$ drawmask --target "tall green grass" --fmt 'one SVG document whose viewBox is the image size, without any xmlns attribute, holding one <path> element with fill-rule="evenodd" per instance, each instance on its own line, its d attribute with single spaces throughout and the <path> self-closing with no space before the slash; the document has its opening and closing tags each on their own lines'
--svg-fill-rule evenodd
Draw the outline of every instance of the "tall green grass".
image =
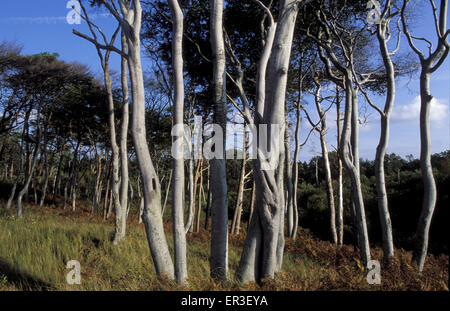
<svg viewBox="0 0 450 311">
<path fill-rule="evenodd" d="M 187 259 L 188 263 L 189 287 L 180 287 L 166 279 L 157 277 L 150 254 L 143 225 L 129 225 L 126 239 L 119 245 L 113 245 L 111 241 L 114 227 L 108 223 L 94 222 L 87 218 L 75 218 L 28 209 L 23 219 L 18 219 L 12 212 L 0 209 L 0 290 L 181 290 L 185 289 L 194 290 L 248 289 L 234 281 L 226 283 L 215 283 L 209 279 L 209 241 L 204 238 L 195 238 L 195 235 L 188 235 Z M 78 260 L 81 265 L 81 285 L 69 285 L 66 281 L 66 275 L 70 270 L 65 267 L 69 260 Z M 230 245 L 229 256 L 230 274 L 233 274 L 238 264 L 241 248 Z M 286 255 L 285 266 L 287 273 L 298 273 L 298 267 L 290 257 Z M 173 252 L 172 234 L 168 231 L 167 235 L 170 250 Z"/>
<path fill-rule="evenodd" d="M 89 213 L 74 215 L 51 207 L 37 208 L 27 208 L 23 219 L 18 219 L 14 214 L 14 210 L 6 211 L 0 204 L 0 290 L 178 290 L 275 290 L 380 289 L 396 289 L 448 290 L 444 283 L 448 278 L 448 257 L 436 258 L 430 257 L 424 271 L 423 280 L 419 280 L 407 262 L 410 254 L 402 251 L 388 275 L 383 274 L 383 287 L 369 287 L 365 281 L 364 272 L 359 269 L 356 263 L 357 253 L 348 245 L 339 250 L 331 243 L 316 240 L 303 231 L 295 241 L 286 240 L 290 246 L 286 248 L 283 263 L 283 269 L 273 281 L 265 282 L 260 286 L 253 283 L 242 285 L 232 279 L 225 283 L 211 281 L 209 275 L 209 261 L 210 237 L 204 230 L 197 234 L 188 234 L 187 238 L 188 286 L 180 286 L 164 278 L 156 275 L 146 238 L 144 227 L 133 222 L 128 226 L 126 239 L 120 245 L 113 245 L 111 241 L 114 229 L 112 223 L 89 217 Z M 238 264 L 242 249 L 244 231 L 240 237 L 230 236 L 229 251 L 229 273 L 233 276 Z M 81 285 L 67 285 L 66 276 L 70 270 L 65 267 L 69 260 L 78 260 L 81 265 Z M 172 233 L 166 230 L 169 248 L 173 255 Z M 381 258 L 381 250 L 375 249 L 375 255 Z"/>
</svg>

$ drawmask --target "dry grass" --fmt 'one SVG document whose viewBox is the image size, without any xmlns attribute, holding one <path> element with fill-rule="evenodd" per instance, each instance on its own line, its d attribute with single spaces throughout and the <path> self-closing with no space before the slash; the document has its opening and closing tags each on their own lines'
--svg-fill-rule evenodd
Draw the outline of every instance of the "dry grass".
<svg viewBox="0 0 450 311">
<path fill-rule="evenodd" d="M 116 247 L 111 242 L 113 227 L 111 221 L 104 222 L 100 217 L 91 218 L 89 210 L 79 207 L 75 213 L 70 210 L 63 211 L 53 206 L 41 208 L 27 205 L 24 218 L 19 220 L 11 212 L 0 208 L 0 290 L 201 290 L 366 290 L 447 290 L 449 257 L 428 255 L 423 273 L 419 275 L 411 264 L 411 253 L 403 250 L 396 250 L 396 255 L 392 264 L 388 266 L 383 265 L 381 270 L 382 280 L 381 285 L 367 285 L 365 272 L 358 259 L 358 250 L 351 246 L 336 247 L 330 243 L 313 238 L 306 232 L 302 230 L 296 240 L 286 239 L 286 243 L 283 272 L 278 274 L 275 280 L 264 282 L 259 285 L 252 283 L 243 285 L 233 281 L 218 283 L 209 280 L 209 233 L 202 229 L 199 233 L 188 234 L 188 262 L 189 286 L 183 287 L 175 284 L 165 278 L 157 277 L 151 260 L 143 226 L 137 224 L 135 215 L 130 215 L 131 221 L 128 228 L 128 235 L 124 242 Z M 245 235 L 242 232 L 239 236 L 230 236 L 229 263 L 232 276 L 237 266 Z M 64 266 L 71 259 L 80 260 L 82 272 L 82 285 L 67 285 L 65 277 L 69 270 Z M 171 228 L 170 223 L 165 223 L 170 248 L 172 252 Z M 378 247 L 372 250 L 373 258 L 381 260 L 382 252 Z"/>
</svg>

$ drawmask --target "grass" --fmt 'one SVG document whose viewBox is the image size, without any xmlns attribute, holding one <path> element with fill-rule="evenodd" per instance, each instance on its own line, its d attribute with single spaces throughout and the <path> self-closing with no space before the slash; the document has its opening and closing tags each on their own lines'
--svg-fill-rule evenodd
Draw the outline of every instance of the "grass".
<svg viewBox="0 0 450 311">
<path fill-rule="evenodd" d="M 244 285 L 232 280 L 224 283 L 217 283 L 209 279 L 209 233 L 202 229 L 199 233 L 188 234 L 188 250 L 187 255 L 189 279 L 189 285 L 183 287 L 156 275 L 147 243 L 143 225 L 138 225 L 134 218 L 129 225 L 126 239 L 120 245 L 114 246 L 111 241 L 114 227 L 111 222 L 89 217 L 89 211 L 79 208 L 77 212 L 63 211 L 53 206 L 49 206 L 41 208 L 27 205 L 23 219 L 17 219 L 12 210 L 7 211 L 0 206 L 0 290 L 261 290 L 448 290 L 448 256 L 428 256 L 423 273 L 419 275 L 411 264 L 411 253 L 403 250 L 397 250 L 394 262 L 389 266 L 382 266 L 382 285 L 367 285 L 364 270 L 358 260 L 358 250 L 351 246 L 336 247 L 330 243 L 313 238 L 304 230 L 300 230 L 300 235 L 296 240 L 286 239 L 286 243 L 283 270 L 273 281 L 264 282 L 259 285 L 252 283 Z M 230 236 L 229 255 L 230 274 L 233 275 L 238 263 L 245 236 L 242 232 L 239 236 Z M 65 266 L 69 260 L 78 260 L 81 265 L 81 285 L 69 285 L 66 281 L 66 274 L 70 271 Z M 170 250 L 173 251 L 170 223 L 166 223 L 165 227 L 167 234 Z M 382 258 L 382 251 L 376 247 L 371 253 L 376 260 Z"/>
</svg>

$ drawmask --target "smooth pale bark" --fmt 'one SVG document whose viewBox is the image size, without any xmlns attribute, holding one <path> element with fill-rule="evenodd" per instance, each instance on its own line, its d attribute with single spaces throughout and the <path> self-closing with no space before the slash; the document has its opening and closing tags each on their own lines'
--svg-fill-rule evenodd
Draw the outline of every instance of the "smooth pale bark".
<svg viewBox="0 0 450 311">
<path fill-rule="evenodd" d="M 291 237 L 293 233 L 294 229 L 294 219 L 295 215 L 294 210 L 294 199 L 295 201 L 294 192 L 294 185 L 292 173 L 293 171 L 293 163 L 291 163 L 291 158 L 290 156 L 291 152 L 290 148 L 291 144 L 289 132 L 289 126 L 287 126 L 285 133 L 285 151 L 286 149 L 285 155 L 286 177 L 287 198 L 286 203 L 286 211 L 285 211 L 287 222 L 287 236 Z"/>
<path fill-rule="evenodd" d="M 88 17 L 86 11 L 81 2 L 80 3 L 81 7 L 93 38 L 91 38 L 73 29 L 74 34 L 94 44 L 99 57 L 103 72 L 104 84 L 107 95 L 109 137 L 111 146 L 112 176 L 112 195 L 115 211 L 115 225 L 113 243 L 117 244 L 121 242 L 125 236 L 126 228 L 126 210 L 127 206 L 122 206 L 121 201 L 127 202 L 128 180 L 128 176 L 127 155 L 122 161 L 122 187 L 120 190 L 119 168 L 120 170 L 120 152 L 126 153 L 126 148 L 128 121 L 128 106 L 126 102 L 128 98 L 128 88 L 126 74 L 126 63 L 125 59 L 126 51 L 126 38 L 124 26 L 122 24 L 122 50 L 114 50 L 122 55 L 121 67 L 122 73 L 121 79 L 124 103 L 123 113 L 125 113 L 122 128 L 121 146 L 120 150 L 117 142 L 114 107 L 114 102 L 111 83 L 109 63 L 112 50 L 110 47 L 113 46 L 120 28 L 118 26 L 108 42 L 106 37 L 102 34 L 105 46 L 99 43 L 92 23 Z M 106 1 L 102 1 L 104 5 L 108 7 L 113 15 L 115 16 L 119 13 L 110 6 Z M 125 3 L 120 2 L 121 7 L 125 7 Z M 107 46 L 104 56 L 102 50 Z"/>
<path fill-rule="evenodd" d="M 73 168 L 73 173 L 71 181 L 71 186 L 70 190 L 72 201 L 72 211 L 74 212 L 76 208 L 77 191 L 78 179 L 78 172 L 79 166 L 81 162 L 81 156 L 79 161 L 78 159 L 78 149 L 82 149 L 81 142 L 81 141 L 77 143 L 77 147 L 74 155 Z"/>
<path fill-rule="evenodd" d="M 284 237 L 282 225 L 284 224 L 284 198 L 282 186 L 283 182 L 285 114 L 285 97 L 287 76 L 293 36 L 298 9 L 298 2 L 294 0 L 279 1 L 279 20 L 275 32 L 272 46 L 268 37 L 266 44 L 270 44 L 269 61 L 267 65 L 267 81 L 262 81 L 265 76 L 261 74 L 262 68 L 258 68 L 259 83 L 265 85 L 265 95 L 261 95 L 261 90 L 257 90 L 258 97 L 257 110 L 257 124 L 266 124 L 271 127 L 279 125 L 279 137 L 274 137 L 278 142 L 280 150 L 278 168 L 271 170 L 262 170 L 262 159 L 258 152 L 258 159 L 253 160 L 254 168 L 254 175 L 256 186 L 256 196 L 255 205 L 240 261 L 236 274 L 237 279 L 242 282 L 257 281 L 264 279 L 273 279 L 276 272 L 281 268 L 284 242 Z M 264 96 L 264 101 L 259 100 Z"/>
<path fill-rule="evenodd" d="M 187 220 L 185 226 L 185 231 L 186 233 L 192 230 L 194 217 L 195 203 L 195 196 L 194 175 L 194 161 L 193 159 L 189 159 L 188 164 L 188 176 L 189 196 L 189 200 L 188 213 Z"/>
<path fill-rule="evenodd" d="M 173 173 L 173 169 L 171 169 L 169 173 L 169 180 L 167 184 L 165 195 L 165 197 L 162 209 L 162 214 L 164 217 L 164 213 L 166 208 L 169 195 L 170 189 L 172 182 Z M 184 192 L 184 189 L 183 190 Z"/>
<path fill-rule="evenodd" d="M 199 172 L 199 180 L 198 193 L 198 198 L 197 213 L 195 223 L 195 232 L 197 232 L 198 233 L 200 229 L 200 219 L 202 207 L 203 186 L 203 173 L 202 171 L 203 159 L 200 159 L 199 167 L 200 165 Z"/>
<path fill-rule="evenodd" d="M 316 109 L 321 123 L 320 129 L 318 129 L 319 133 L 322 155 L 324 166 L 326 182 L 328 204 L 330 213 L 330 230 L 332 238 L 333 243 L 337 245 L 338 240 L 337 236 L 336 223 L 335 207 L 334 200 L 334 195 L 331 172 L 330 163 L 328 154 L 328 150 L 325 136 L 327 128 L 326 121 L 326 115 L 321 106 L 321 100 L 320 96 L 322 87 L 317 79 L 314 80 L 317 88 L 315 94 L 315 103 Z"/>
<path fill-rule="evenodd" d="M 431 221 L 435 207 L 437 194 L 435 182 L 431 164 L 431 147 L 430 124 L 430 120 L 429 120 L 432 97 L 429 86 L 430 80 L 430 73 L 422 71 L 420 78 L 421 108 L 420 111 L 420 126 L 421 148 L 420 160 L 422 177 L 424 185 L 424 195 L 422 209 L 418 224 L 416 231 L 416 243 L 413 255 L 413 261 L 419 266 L 419 272 L 422 272 L 428 248 L 429 232 Z"/>
<path fill-rule="evenodd" d="M 128 166 L 128 152 L 127 148 L 129 120 L 129 92 L 127 72 L 127 62 L 126 58 L 122 56 L 121 59 L 121 81 L 123 106 L 122 109 L 122 119 L 119 148 L 120 156 L 121 179 L 120 190 L 120 206 L 122 210 L 120 215 L 121 217 L 120 231 L 118 234 L 117 241 L 119 241 L 126 236 L 126 222 L 127 218 L 128 196 L 129 181 Z M 124 54 L 127 50 L 126 39 L 122 30 L 121 37 L 121 49 Z"/>
<path fill-rule="evenodd" d="M 289 237 L 295 239 L 297 234 L 298 222 L 298 203 L 297 199 L 298 185 L 298 160 L 300 148 L 300 136 L 301 114 L 301 103 L 303 96 L 303 80 L 305 76 L 301 74 L 301 69 L 300 72 L 301 76 L 299 77 L 298 100 L 296 108 L 296 112 L 295 139 L 295 145 L 294 149 L 292 170 L 293 190 L 292 197 L 293 195 L 293 224 L 292 231 L 289 232 Z M 303 68 L 303 52 L 300 59 L 300 68 Z"/>
<path fill-rule="evenodd" d="M 327 76 L 339 86 L 343 87 L 345 94 L 345 108 L 343 126 L 339 147 L 340 145 L 339 153 L 345 167 L 349 173 L 352 186 L 352 190 L 351 195 L 352 199 L 353 213 L 357 230 L 358 245 L 360 250 L 361 261 L 365 266 L 370 260 L 370 248 L 365 213 L 363 197 L 361 187 L 359 164 L 359 126 L 358 113 L 357 90 L 353 88 L 353 77 L 352 73 L 353 67 L 353 59 L 345 65 L 341 64 L 331 47 L 329 42 L 323 42 L 307 33 L 312 38 L 320 45 L 319 51 L 319 55 L 326 68 Z M 332 71 L 330 60 L 343 76 L 342 80 L 337 78 Z M 351 155 L 348 153 L 351 146 Z M 323 53 L 325 48 L 327 56 Z M 340 48 L 346 48 L 343 44 Z M 320 18 L 320 13 L 317 17 Z M 351 145 L 350 142 L 350 135 L 351 137 Z"/>
<path fill-rule="evenodd" d="M 102 167 L 102 173 L 99 180 L 97 188 L 97 205 L 98 215 L 100 215 L 100 203 L 102 199 L 102 197 L 103 191 L 102 193 L 103 185 L 103 176 L 106 170 L 107 167 L 106 160 L 104 165 L 101 165 L 101 164 L 103 157 L 103 155 L 100 159 L 100 164 Z M 101 150 L 101 154 L 103 154 L 103 150 Z"/>
<path fill-rule="evenodd" d="M 114 101 L 112 91 L 109 67 L 109 55 L 106 55 L 104 61 L 104 82 L 107 93 L 108 103 L 108 115 L 109 137 L 111 148 L 112 174 L 111 173 L 112 183 L 111 181 L 112 198 L 114 206 L 115 216 L 115 226 L 113 242 L 114 244 L 118 244 L 124 237 L 122 234 L 124 229 L 122 227 L 124 215 L 119 196 L 120 191 L 119 168 L 120 162 L 119 155 L 120 151 L 117 142 L 114 107 Z"/>
<path fill-rule="evenodd" d="M 111 215 L 113 207 L 113 203 L 112 203 L 113 201 L 112 190 L 110 187 L 109 193 L 108 206 L 107 210 L 106 219 L 109 219 Z"/>
<path fill-rule="evenodd" d="M 284 211 L 285 201 L 284 180 L 285 158 L 286 160 L 284 144 L 281 149 L 279 158 L 279 162 L 276 174 L 277 185 L 279 193 L 279 203 L 283 208 L 279 217 L 278 232 L 278 236 L 276 248 L 276 260 L 275 273 L 281 272 L 284 256 L 285 236 L 284 232 L 285 222 L 285 215 Z M 284 132 L 280 139 L 280 144 L 283 144 L 284 138 Z M 284 130 L 287 131 L 287 129 Z"/>
<path fill-rule="evenodd" d="M 105 220 L 107 219 L 109 198 L 110 188 L 111 176 L 112 164 L 113 163 L 109 162 L 108 167 L 108 171 L 106 179 L 106 186 L 104 199 L 103 214 L 103 219 Z M 105 150 L 105 154 L 106 158 L 107 159 L 107 153 Z M 105 161 L 108 162 L 107 160 Z"/>
<path fill-rule="evenodd" d="M 186 233 L 189 232 L 197 232 L 196 229 L 195 223 L 197 211 L 196 206 L 196 197 L 198 185 L 199 175 L 200 177 L 202 159 L 197 160 L 197 165 L 195 169 L 195 174 L 193 175 L 192 192 L 192 197 L 190 197 L 190 204 L 192 199 L 192 206 L 189 206 L 187 221 L 187 224 L 185 225 Z M 200 136 L 197 143 L 200 144 L 200 138 L 201 140 Z M 200 196 L 199 199 L 200 201 Z"/>
<path fill-rule="evenodd" d="M 170 254 L 164 230 L 161 209 L 161 192 L 159 179 L 156 173 L 150 154 L 146 136 L 145 90 L 141 60 L 141 48 L 140 35 L 142 16 L 142 8 L 139 0 L 133 0 L 129 8 L 124 2 L 120 2 L 120 15 L 107 1 L 102 0 L 102 2 L 121 25 L 125 34 L 128 48 L 127 58 L 131 84 L 132 103 L 131 116 L 131 131 L 139 169 L 141 176 L 143 185 L 144 205 L 143 219 L 146 230 L 148 243 L 157 274 L 165 274 L 170 279 L 174 279 L 174 266 Z"/>
<path fill-rule="evenodd" d="M 253 214 L 255 204 L 256 196 L 256 192 L 255 187 L 256 189 L 255 181 L 253 181 L 252 186 L 252 190 L 250 206 L 250 212 L 248 221 L 247 226 L 247 233 L 250 226 L 250 222 Z"/>
<path fill-rule="evenodd" d="M 431 74 L 437 70 L 444 62 L 450 51 L 450 45 L 448 41 L 448 36 L 450 32 L 446 27 L 447 22 L 448 0 L 441 0 L 439 10 L 433 5 L 435 24 L 435 28 L 438 38 L 438 42 L 433 52 L 433 45 L 429 49 L 429 54 L 426 58 L 423 53 L 417 48 L 413 42 L 413 37 L 409 32 L 405 20 L 405 9 L 409 1 L 404 0 L 401 12 L 403 30 L 408 40 L 408 43 L 413 51 L 418 55 L 421 64 L 420 85 L 420 96 L 421 100 L 420 117 L 420 133 L 421 147 L 420 160 L 421 170 L 424 187 L 424 193 L 421 213 L 417 227 L 415 237 L 415 247 L 413 253 L 413 262 L 417 264 L 419 272 L 423 271 L 425 261 L 428 247 L 429 233 L 430 226 L 436 203 L 437 194 L 435 181 L 431 164 L 431 146 L 430 123 L 430 108 L 433 97 L 430 90 L 430 80 Z"/>
<path fill-rule="evenodd" d="M 394 258 L 394 247 L 393 242 L 392 227 L 388 205 L 388 200 L 385 182 L 384 161 L 389 139 L 390 122 L 390 118 L 394 103 L 395 97 L 395 80 L 394 65 L 391 59 L 390 53 L 387 46 L 387 23 L 390 22 L 383 19 L 382 23 L 377 25 L 377 38 L 387 77 L 387 91 L 383 113 L 380 111 L 380 139 L 376 150 L 375 163 L 375 172 L 377 192 L 379 213 L 382 232 L 383 247 L 384 261 L 389 262 Z"/>
<path fill-rule="evenodd" d="M 341 146 L 340 153 L 344 165 L 349 172 L 352 183 L 352 200 L 354 207 L 360 252 L 360 256 L 364 266 L 370 261 L 370 248 L 365 213 L 364 204 L 361 187 L 359 167 L 359 149 L 358 144 L 359 140 L 358 133 L 358 113 L 357 92 L 352 88 L 351 77 L 350 79 L 351 74 L 347 70 L 345 80 L 345 90 L 346 98 L 344 118 L 341 140 L 340 145 Z M 343 147 L 349 145 L 350 135 L 352 139 L 351 147 L 352 153 L 352 159 L 350 158 L 347 147 Z"/>
<path fill-rule="evenodd" d="M 178 283 L 182 284 L 187 282 L 186 241 L 186 234 L 184 228 L 184 184 L 185 180 L 184 173 L 184 157 L 173 158 L 172 199 L 172 214 L 173 226 L 174 248 L 174 258 L 175 278 Z M 173 126 L 183 128 L 184 112 L 184 90 L 183 67 L 182 45 L 183 31 L 183 14 L 180 6 L 178 0 L 168 0 L 172 16 L 172 58 L 173 80 L 174 93 L 173 114 Z M 183 133 L 180 129 L 176 135 L 177 139 L 182 142 L 183 140 Z M 176 146 L 180 155 L 184 155 L 183 148 L 183 143 Z"/>
<path fill-rule="evenodd" d="M 333 243 L 337 245 L 338 240 L 337 236 L 336 221 L 336 216 L 334 200 L 334 194 L 332 182 L 330 163 L 328 155 L 328 151 L 326 142 L 325 137 L 325 133 L 321 132 L 320 136 L 322 155 L 324 163 L 325 175 L 326 179 L 327 193 L 328 202 L 330 213 L 330 229 Z"/>
<path fill-rule="evenodd" d="M 94 144 L 95 154 L 95 170 L 96 174 L 94 175 L 93 186 L 92 207 L 91 212 L 91 216 L 95 216 L 95 212 L 97 209 L 97 214 L 99 214 L 99 210 L 98 208 L 99 202 L 98 197 L 99 188 L 102 172 L 102 167 L 101 162 L 102 154 L 99 155 Z"/>
<path fill-rule="evenodd" d="M 228 210 L 227 187 L 225 157 L 225 139 L 223 139 L 223 153 L 221 159 L 214 158 L 210 160 L 210 181 L 212 192 L 211 218 L 212 222 L 210 268 L 210 276 L 215 279 L 226 280 L 228 277 Z M 225 50 L 223 34 L 223 0 L 210 0 L 210 39 L 213 58 L 213 103 L 214 107 L 213 112 L 213 122 L 222 128 L 222 133 L 226 134 L 226 80 L 225 57 Z"/>
<path fill-rule="evenodd" d="M 245 181 L 246 172 L 245 167 L 246 169 L 247 155 L 247 142 L 246 137 L 244 137 L 243 142 L 243 156 L 240 173 L 238 188 L 237 196 L 231 229 L 231 233 L 235 235 L 239 234 L 241 218 L 243 206 L 243 200 Z M 245 136 L 245 132 L 244 135 Z"/>
<path fill-rule="evenodd" d="M 64 187 L 64 205 L 63 209 L 66 209 L 66 206 L 68 198 L 72 197 L 75 186 L 74 186 L 76 179 L 76 173 L 78 154 L 79 148 L 81 143 L 82 142 L 78 141 L 72 155 L 72 159 L 70 161 L 69 170 L 69 174 L 67 178 L 66 179 Z M 73 209 L 74 211 L 74 206 Z"/>
<path fill-rule="evenodd" d="M 343 170 L 342 161 L 340 155 L 340 151 L 341 145 L 340 147 L 341 133 L 341 124 L 340 101 L 340 97 L 339 88 L 340 87 L 336 86 L 336 110 L 337 116 L 336 120 L 337 130 L 337 139 L 338 161 L 338 196 L 337 219 L 337 229 L 338 245 L 343 245 L 344 228 L 343 217 L 344 210 L 343 195 Z"/>
<path fill-rule="evenodd" d="M 144 208 L 144 200 L 142 194 L 139 201 L 139 207 L 138 214 L 139 212 L 138 219 L 138 223 L 141 224 L 142 222 L 142 215 Z"/>
</svg>

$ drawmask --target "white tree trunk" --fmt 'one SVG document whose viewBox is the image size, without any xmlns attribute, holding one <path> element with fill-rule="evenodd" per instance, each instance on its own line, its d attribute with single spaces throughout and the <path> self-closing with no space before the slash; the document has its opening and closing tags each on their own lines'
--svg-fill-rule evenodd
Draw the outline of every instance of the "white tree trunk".
<svg viewBox="0 0 450 311">
<path fill-rule="evenodd" d="M 421 98 L 420 121 L 420 127 L 421 147 L 420 160 L 422 177 L 424 184 L 424 194 L 421 214 L 419 220 L 416 231 L 416 243 L 413 255 L 413 262 L 417 263 L 419 267 L 419 272 L 423 271 L 426 256 L 428 247 L 429 236 L 429 232 L 431 221 L 435 207 L 437 194 L 435 182 L 431 164 L 431 148 L 430 125 L 430 108 L 432 97 L 429 86 L 430 78 L 430 73 L 426 72 L 423 69 L 420 78 L 420 92 Z"/>
<path fill-rule="evenodd" d="M 222 159 L 218 159 L 214 158 L 210 160 L 210 180 L 212 192 L 211 221 L 212 220 L 210 271 L 210 277 L 224 280 L 228 278 L 228 210 L 227 187 L 225 157 L 225 139 L 223 139 L 223 152 Z M 214 106 L 214 123 L 220 126 L 224 135 L 226 131 L 226 84 L 225 51 L 223 33 L 223 0 L 211 0 L 210 5 L 210 25 L 211 45 L 213 57 L 213 88 L 214 98 L 213 102 Z"/>
<path fill-rule="evenodd" d="M 294 194 L 294 185 L 292 173 L 294 164 L 290 162 L 292 161 L 290 156 L 291 152 L 290 146 L 291 146 L 289 131 L 289 126 L 286 126 L 285 137 L 285 151 L 286 149 L 285 155 L 286 177 L 287 198 L 286 203 L 286 209 L 285 214 L 286 212 L 287 226 L 287 236 L 291 237 L 294 230 L 294 203 L 295 199 Z"/>
<path fill-rule="evenodd" d="M 337 117 L 336 121 L 337 125 L 337 139 L 338 161 L 338 197 L 337 220 L 337 227 L 338 245 L 343 245 L 344 227 L 343 217 L 344 215 L 343 190 L 343 168 L 340 153 L 341 144 L 340 146 L 341 134 L 341 123 L 340 104 L 339 87 L 336 87 L 337 92 L 336 97 L 336 107 Z"/>
<path fill-rule="evenodd" d="M 243 198 L 246 175 L 247 149 L 247 142 L 246 137 L 244 132 L 243 145 L 243 156 L 240 174 L 238 188 L 237 197 L 236 201 L 235 208 L 231 230 L 231 234 L 238 235 L 240 230 L 240 225 L 243 206 Z"/>
<path fill-rule="evenodd" d="M 194 175 L 194 161 L 193 159 L 189 159 L 188 164 L 188 174 L 189 196 L 189 200 L 188 213 L 187 220 L 185 226 L 185 232 L 187 233 L 192 230 L 194 217 L 194 212 L 195 208 L 194 206 L 195 202 Z"/>
<path fill-rule="evenodd" d="M 119 2 L 121 11 L 121 15 L 105 0 L 101 0 L 110 12 L 120 23 L 125 34 L 128 48 L 127 58 L 131 84 L 132 103 L 131 120 L 131 131 L 139 168 L 141 174 L 143 186 L 144 204 L 143 220 L 145 225 L 148 243 L 157 274 L 164 274 L 171 279 L 174 279 L 174 266 L 169 251 L 164 230 L 161 211 L 161 192 L 159 180 L 154 167 L 150 154 L 146 137 L 146 127 L 145 94 L 143 74 L 141 60 L 141 50 L 140 33 L 142 17 L 142 8 L 139 0 L 133 0 L 130 8 L 122 1 Z"/>
<path fill-rule="evenodd" d="M 256 186 L 256 198 L 255 205 L 240 262 L 236 274 L 237 278 L 242 282 L 259 281 L 263 278 L 273 279 L 276 272 L 281 268 L 284 239 L 280 238 L 284 236 L 282 232 L 284 221 L 284 196 L 282 187 L 283 183 L 284 147 L 285 113 L 285 95 L 288 69 L 293 36 L 298 7 L 297 0 L 286 0 L 279 3 L 279 20 L 276 28 L 267 69 L 267 81 L 264 81 L 265 89 L 264 102 L 259 100 L 262 96 L 260 90 L 258 92 L 257 122 L 259 118 L 261 121 L 256 124 L 278 125 L 280 129 L 279 137 L 277 137 L 280 149 L 279 162 L 280 167 L 275 170 L 262 170 L 262 161 L 261 157 L 253 161 Z M 258 68 L 258 77 L 261 84 L 264 77 L 261 73 L 262 68 Z"/>
<path fill-rule="evenodd" d="M 352 201 L 355 206 L 355 213 L 361 259 L 365 266 L 370 260 L 370 249 L 366 222 L 363 197 L 362 194 L 359 170 L 358 125 L 358 107 L 356 91 L 352 87 L 350 76 L 350 73 L 347 73 L 345 81 L 345 89 L 346 99 L 344 119 L 340 147 L 340 154 L 344 164 L 350 175 L 352 183 Z M 353 162 L 350 158 L 347 147 L 349 144 L 350 133 L 352 137 L 352 152 Z"/>
<path fill-rule="evenodd" d="M 121 57 L 121 81 L 123 101 L 122 114 L 122 120 L 120 136 L 120 161 L 121 173 L 120 196 L 121 218 L 119 219 L 120 223 L 120 230 L 117 234 L 117 242 L 120 242 L 126 235 L 126 226 L 128 199 L 129 178 L 128 169 L 128 153 L 127 149 L 129 117 L 129 90 L 128 85 L 127 64 L 126 57 Z M 125 35 L 122 30 L 121 39 L 121 45 L 123 53 L 126 53 L 127 49 Z"/>
<path fill-rule="evenodd" d="M 429 232 L 431 221 L 435 207 L 437 194 L 431 163 L 430 111 L 431 102 L 433 98 L 430 91 L 430 76 L 434 72 L 443 64 L 450 51 L 450 45 L 448 41 L 449 31 L 446 26 L 447 20 L 448 0 L 440 0 L 439 13 L 432 1 L 435 21 L 435 28 L 438 38 L 438 42 L 434 51 L 432 44 L 429 49 L 429 53 L 427 57 L 414 45 L 411 34 L 409 32 L 405 20 L 405 8 L 409 1 L 404 0 L 401 13 L 403 29 L 410 46 L 419 57 L 421 65 L 420 86 L 421 107 L 420 112 L 420 131 L 421 147 L 420 160 L 422 177 L 424 185 L 424 194 L 421 213 L 415 234 L 416 242 L 415 248 L 413 254 L 413 260 L 418 266 L 420 274 L 423 270 L 428 246 Z"/>
<path fill-rule="evenodd" d="M 186 234 L 184 228 L 184 157 L 173 158 L 172 199 L 172 211 L 173 227 L 174 249 L 174 259 L 175 277 L 177 282 L 182 284 L 187 282 L 186 241 Z M 183 143 L 183 132 L 184 106 L 184 90 L 183 67 L 182 42 L 183 34 L 183 14 L 180 6 L 177 0 L 168 0 L 172 15 L 172 23 L 173 27 L 172 34 L 172 60 L 174 93 L 173 116 L 173 125 L 179 128 L 176 138 Z M 183 144 L 176 145 L 180 155 L 184 155 L 183 148 Z"/>
<path fill-rule="evenodd" d="M 391 59 L 387 45 L 386 38 L 386 33 L 387 27 L 385 23 L 380 23 L 377 27 L 377 38 L 379 43 L 380 51 L 386 71 L 387 77 L 387 93 L 385 102 L 384 113 L 380 115 L 380 131 L 381 129 L 380 137 L 376 152 L 375 161 L 375 172 L 379 213 L 382 233 L 384 260 L 389 263 L 394 257 L 394 250 L 392 230 L 390 215 L 388 207 L 388 200 L 385 182 L 384 161 L 389 138 L 389 125 L 391 112 L 394 104 L 395 96 L 395 83 L 394 66 Z"/>
<path fill-rule="evenodd" d="M 332 237 L 333 244 L 337 244 L 337 239 L 336 220 L 334 198 L 334 194 L 332 180 L 330 164 L 327 145 L 325 136 L 327 128 L 326 121 L 326 115 L 321 106 L 320 91 L 321 93 L 321 86 L 318 81 L 316 81 L 317 89 L 315 96 L 315 101 L 316 107 L 320 120 L 321 125 L 319 131 L 320 141 L 325 173 L 328 203 L 330 215 L 330 230 Z"/>
</svg>

